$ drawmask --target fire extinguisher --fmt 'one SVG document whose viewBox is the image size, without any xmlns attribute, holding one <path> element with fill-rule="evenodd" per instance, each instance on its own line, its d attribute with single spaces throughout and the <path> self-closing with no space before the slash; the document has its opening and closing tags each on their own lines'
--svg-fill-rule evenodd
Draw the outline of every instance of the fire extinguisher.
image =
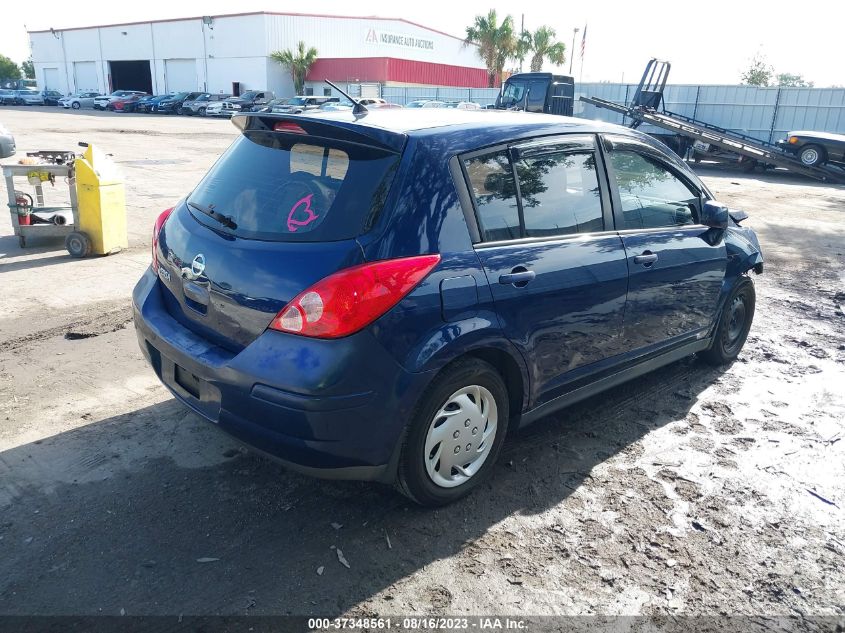
<svg viewBox="0 0 845 633">
<path fill-rule="evenodd" d="M 32 217 L 31 212 L 34 202 L 32 196 L 24 192 L 15 191 L 15 197 L 18 216 L 19 225 L 30 225 Z"/>
</svg>

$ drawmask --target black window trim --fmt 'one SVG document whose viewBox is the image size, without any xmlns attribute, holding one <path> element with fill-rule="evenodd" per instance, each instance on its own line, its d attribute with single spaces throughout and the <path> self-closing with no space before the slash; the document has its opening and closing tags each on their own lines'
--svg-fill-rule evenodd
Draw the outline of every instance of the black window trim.
<svg viewBox="0 0 845 633">
<path fill-rule="evenodd" d="M 648 156 L 657 162 L 679 180 L 697 194 L 698 203 L 697 220 L 700 220 L 701 209 L 705 200 L 709 199 L 707 190 L 692 180 L 675 166 L 657 149 L 638 139 L 612 133 L 600 135 L 599 145 L 601 153 L 605 155 L 615 150 L 622 151 L 630 151 Z M 620 227 L 624 226 L 622 219 L 622 205 L 618 187 L 616 183 L 616 175 L 610 160 L 603 156 L 613 205 L 614 220 Z M 671 230 L 707 229 L 698 221 L 693 224 L 646 228 L 625 229 L 619 228 L 616 232 L 621 235 L 659 233 Z"/>
<path fill-rule="evenodd" d="M 594 237 L 603 237 L 616 233 L 609 174 L 602 150 L 600 136 L 595 133 L 579 131 L 566 134 L 558 134 L 535 137 L 494 145 L 464 153 L 452 159 L 457 161 L 457 165 L 450 161 L 450 167 L 474 248 L 488 248 L 506 245 L 516 245 L 566 240 L 575 240 Z M 584 143 L 580 150 L 593 151 L 596 161 L 596 174 L 599 187 L 604 231 L 535 237 L 524 237 L 502 240 L 484 241 L 481 233 L 476 200 L 469 184 L 469 178 L 465 162 L 477 157 L 502 151 L 508 152 L 515 183 L 521 232 L 524 233 L 524 221 L 521 196 L 516 170 L 513 150 L 540 148 L 573 139 L 579 139 Z"/>
</svg>

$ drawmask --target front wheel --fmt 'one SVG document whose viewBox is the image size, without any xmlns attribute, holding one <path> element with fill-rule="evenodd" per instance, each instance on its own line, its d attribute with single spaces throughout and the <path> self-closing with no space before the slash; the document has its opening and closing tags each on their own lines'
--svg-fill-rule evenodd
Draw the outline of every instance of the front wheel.
<svg viewBox="0 0 845 633">
<path fill-rule="evenodd" d="M 465 359 L 457 362 L 443 371 L 432 383 L 421 398 L 409 426 L 400 458 L 397 487 L 400 491 L 414 501 L 424 506 L 438 506 L 450 503 L 468 494 L 490 476 L 507 430 L 509 415 L 509 403 L 507 389 L 499 373 L 489 364 L 477 359 Z"/>
<path fill-rule="evenodd" d="M 800 152 L 799 157 L 802 163 L 807 166 L 815 166 L 824 162 L 824 151 L 819 145 L 807 145 Z"/>
<path fill-rule="evenodd" d="M 74 231 L 67 236 L 65 242 L 65 246 L 70 255 L 76 258 L 81 258 L 86 257 L 91 254 L 92 248 L 92 244 L 90 239 L 84 232 Z"/>
<path fill-rule="evenodd" d="M 71 103 L 71 108 L 73 109 L 77 109 L 77 110 L 81 108 L 81 106 L 80 102 L 75 101 Z"/>
<path fill-rule="evenodd" d="M 206 108 L 201 108 L 198 110 L 198 114 L 203 117 L 206 117 L 207 115 Z"/>
<path fill-rule="evenodd" d="M 756 296 L 754 285 L 751 279 L 743 276 L 737 283 L 727 299 L 710 347 L 699 355 L 710 365 L 722 365 L 734 361 L 744 345 L 751 327 L 755 310 Z"/>
</svg>

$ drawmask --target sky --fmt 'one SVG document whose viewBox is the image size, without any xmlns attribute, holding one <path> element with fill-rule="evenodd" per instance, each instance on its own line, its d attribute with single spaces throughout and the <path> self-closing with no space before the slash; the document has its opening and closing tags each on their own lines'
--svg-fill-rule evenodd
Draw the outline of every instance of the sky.
<svg viewBox="0 0 845 633">
<path fill-rule="evenodd" d="M 552 27 L 570 50 L 574 28 L 583 29 L 576 37 L 573 74 L 578 81 L 638 82 L 648 58 L 655 57 L 673 62 L 669 83 L 736 84 L 756 53 L 763 54 L 776 71 L 800 74 L 818 86 L 845 85 L 845 66 L 841 43 L 845 29 L 845 0 L 824 0 L 787 3 L 783 0 L 729 0 L 642 2 L 615 0 L 571 2 L 524 0 L 506 2 L 467 0 L 461 2 L 436 0 L 405 2 L 374 0 L 359 2 L 335 0 L 313 0 L 308 3 L 265 0 L 201 0 L 96 3 L 96 10 L 83 10 L 94 3 L 45 0 L 30 3 L 7 0 L 0 9 L 0 52 L 19 63 L 29 57 L 27 30 L 54 29 L 123 22 L 265 10 L 404 18 L 461 37 L 475 16 L 495 7 L 500 16 L 511 14 L 518 28 L 524 15 L 525 27 L 532 30 L 544 24 Z M 580 53 L 582 32 L 587 24 L 586 50 L 582 70 Z M 561 70 L 569 70 L 568 59 Z"/>
</svg>

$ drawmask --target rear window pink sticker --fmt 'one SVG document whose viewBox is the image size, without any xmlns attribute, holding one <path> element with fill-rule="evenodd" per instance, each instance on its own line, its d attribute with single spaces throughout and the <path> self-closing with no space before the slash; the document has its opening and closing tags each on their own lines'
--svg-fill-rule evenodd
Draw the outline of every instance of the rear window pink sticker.
<svg viewBox="0 0 845 633">
<path fill-rule="evenodd" d="M 291 209 L 287 218 L 287 227 L 290 232 L 295 232 L 300 228 L 306 227 L 318 219 L 318 216 L 311 207 L 311 201 L 314 194 L 310 194 L 297 202 Z"/>
</svg>

